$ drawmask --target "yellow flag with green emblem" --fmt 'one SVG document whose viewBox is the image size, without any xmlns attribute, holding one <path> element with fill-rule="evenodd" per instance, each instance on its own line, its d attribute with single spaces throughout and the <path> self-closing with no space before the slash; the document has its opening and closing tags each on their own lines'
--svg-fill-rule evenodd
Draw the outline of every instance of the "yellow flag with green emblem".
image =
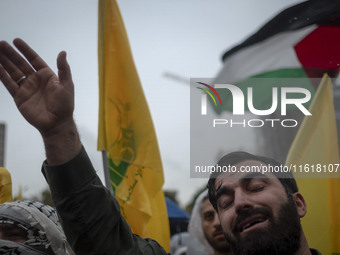
<svg viewBox="0 0 340 255">
<path fill-rule="evenodd" d="M 99 66 L 99 121 L 98 150 L 107 150 L 110 181 L 116 197 L 120 204 L 122 213 L 134 233 L 144 238 L 152 238 L 158 241 L 168 252 L 170 236 L 169 224 L 164 196 L 162 189 L 164 181 L 161 159 L 155 132 L 150 114 L 133 60 L 127 36 L 116 0 L 99 0 L 98 56 Z"/>
<path fill-rule="evenodd" d="M 310 247 L 318 249 L 323 254 L 340 254 L 340 175 L 338 142 L 333 99 L 333 90 L 331 81 L 329 77 L 325 75 L 321 82 L 308 111 L 313 115 L 305 117 L 294 140 L 286 160 L 286 165 L 302 166 L 302 169 L 308 170 L 310 174 L 312 170 L 316 172 L 312 177 L 317 177 L 318 171 L 322 172 L 322 178 L 297 178 L 299 190 L 306 200 L 307 206 L 307 215 L 301 220 L 303 229 Z M 324 178 L 327 171 L 329 175 L 334 174 L 332 178 Z"/>
</svg>

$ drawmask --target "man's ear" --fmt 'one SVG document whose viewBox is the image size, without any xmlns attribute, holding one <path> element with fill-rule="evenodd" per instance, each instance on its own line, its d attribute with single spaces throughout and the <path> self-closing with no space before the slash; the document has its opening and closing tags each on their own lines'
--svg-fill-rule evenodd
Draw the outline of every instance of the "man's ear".
<svg viewBox="0 0 340 255">
<path fill-rule="evenodd" d="M 302 195 L 298 192 L 297 192 L 292 195 L 295 203 L 296 204 L 297 212 L 300 218 L 304 217 L 307 211 L 307 205 Z"/>
</svg>

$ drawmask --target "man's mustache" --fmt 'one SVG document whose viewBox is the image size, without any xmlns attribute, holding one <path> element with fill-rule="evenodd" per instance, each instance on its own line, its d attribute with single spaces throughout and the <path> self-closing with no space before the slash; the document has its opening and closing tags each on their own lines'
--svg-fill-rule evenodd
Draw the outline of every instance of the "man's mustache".
<svg viewBox="0 0 340 255">
<path fill-rule="evenodd" d="M 219 226 L 217 226 L 213 233 L 213 236 L 217 236 L 218 235 L 223 234 L 223 230 L 220 224 Z"/>
<path fill-rule="evenodd" d="M 255 215 L 263 215 L 267 218 L 271 219 L 273 215 L 271 210 L 269 208 L 263 207 L 258 208 L 254 208 L 248 207 L 250 208 L 245 208 L 240 211 L 232 224 L 231 229 L 233 233 L 237 233 L 239 228 L 238 227 L 244 220 Z"/>
</svg>

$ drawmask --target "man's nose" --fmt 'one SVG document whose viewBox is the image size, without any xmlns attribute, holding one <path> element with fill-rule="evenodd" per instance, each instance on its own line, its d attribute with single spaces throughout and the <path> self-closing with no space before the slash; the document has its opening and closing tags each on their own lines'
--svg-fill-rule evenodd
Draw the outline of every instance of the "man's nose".
<svg viewBox="0 0 340 255">
<path fill-rule="evenodd" d="M 251 200 L 249 196 L 246 192 L 242 190 L 239 190 L 235 192 L 234 197 L 234 204 L 236 212 L 238 213 L 239 211 L 244 209 L 253 207 L 254 205 L 253 201 Z"/>
<path fill-rule="evenodd" d="M 213 226 L 219 226 L 220 225 L 220 221 L 217 213 L 215 213 L 214 216 L 213 222 Z"/>
</svg>

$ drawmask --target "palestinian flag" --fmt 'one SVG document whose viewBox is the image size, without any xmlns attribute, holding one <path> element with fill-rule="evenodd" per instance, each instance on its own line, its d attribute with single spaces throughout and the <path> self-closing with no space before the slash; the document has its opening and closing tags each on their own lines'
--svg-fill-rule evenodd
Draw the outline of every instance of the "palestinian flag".
<svg viewBox="0 0 340 255">
<path fill-rule="evenodd" d="M 240 44 L 227 51 L 223 56 L 224 66 L 213 83 L 216 84 L 225 83 L 236 84 L 243 90 L 249 85 L 249 82 L 254 83 L 254 78 L 321 78 L 325 72 L 332 78 L 337 76 L 340 66 L 340 0 L 324 0 L 322 1 L 307 1 L 284 10 L 272 19 L 255 33 Z M 267 107 L 271 102 L 271 93 L 266 93 L 261 89 L 268 86 L 261 79 L 260 82 L 264 86 L 254 90 L 254 100 L 259 109 Z M 224 105 L 214 109 L 219 113 L 224 110 L 232 110 L 232 105 L 231 94 L 225 93 L 220 93 L 223 104 Z M 306 79 L 300 79 L 305 81 L 304 83 L 298 86 L 306 88 L 313 94 L 319 82 L 313 84 Z"/>
</svg>

